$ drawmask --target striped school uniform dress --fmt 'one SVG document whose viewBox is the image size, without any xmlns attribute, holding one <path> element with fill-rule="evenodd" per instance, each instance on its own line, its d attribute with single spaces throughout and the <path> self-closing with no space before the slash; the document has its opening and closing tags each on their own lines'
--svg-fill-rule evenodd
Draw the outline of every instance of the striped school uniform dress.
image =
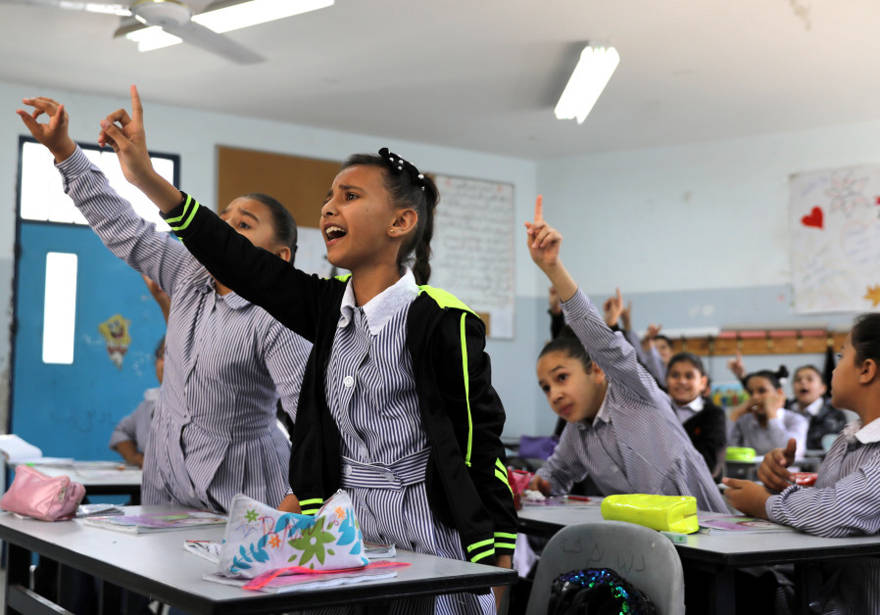
<svg viewBox="0 0 880 615">
<path fill-rule="evenodd" d="M 105 177 L 78 148 L 71 157 L 57 165 L 63 176 L 64 188 L 109 250 L 158 284 L 172 298 L 167 327 L 164 378 L 154 415 L 145 456 L 142 492 L 143 504 L 172 504 L 224 512 L 235 494 L 242 493 L 275 507 L 287 492 L 288 460 L 275 444 L 274 437 L 277 399 L 293 417 L 306 362 L 312 345 L 273 319 L 268 313 L 233 292 L 219 296 L 210 275 L 171 234 L 157 232 L 153 226 L 138 216 L 127 202 L 110 188 Z"/>
<path fill-rule="evenodd" d="M 325 388 L 327 401 L 342 438 L 342 485 L 351 495 L 360 526 L 367 541 L 395 544 L 398 548 L 460 560 L 466 560 L 458 533 L 435 519 L 429 506 L 425 486 L 426 468 L 430 451 L 427 437 L 421 423 L 419 404 L 410 354 L 406 346 L 406 324 L 409 306 L 419 293 L 412 272 L 408 271 L 400 280 L 361 308 L 356 307 L 351 285 L 347 289 L 328 367 Z M 393 613 L 423 613 L 458 614 L 493 613 L 495 608 L 493 594 L 478 595 L 463 593 L 436 597 L 416 598 L 402 601 L 394 606 Z"/>
<path fill-rule="evenodd" d="M 549 482 L 554 493 L 565 493 L 577 482 L 589 476 L 604 495 L 620 493 L 641 493 L 695 496 L 699 510 L 729 512 L 703 458 L 696 450 L 680 423 L 669 398 L 658 386 L 655 380 L 638 361 L 634 348 L 620 333 L 611 331 L 585 294 L 579 289 L 572 298 L 562 304 L 567 324 L 572 328 L 594 363 L 605 372 L 608 384 L 603 402 L 594 420 L 567 424 L 553 454 L 536 474 Z"/>
<path fill-rule="evenodd" d="M 794 411 L 781 408 L 774 419 L 767 420 L 764 426 L 760 424 L 756 415 L 750 412 L 743 415 L 733 424 L 729 439 L 729 446 L 748 447 L 754 448 L 757 454 L 762 455 L 776 448 L 785 448 L 790 438 L 796 439 L 796 458 L 801 459 L 806 449 L 806 443 L 809 424 L 809 419 Z"/>
<path fill-rule="evenodd" d="M 880 418 L 863 427 L 858 422 L 847 426 L 832 446 L 818 471 L 818 479 L 813 487 L 792 486 L 766 500 L 765 511 L 769 519 L 777 523 L 788 525 L 808 533 L 828 537 L 875 535 L 880 533 Z M 880 612 L 880 558 L 861 557 L 822 564 L 824 584 L 820 591 L 823 613 L 836 613 L 858 615 Z"/>
</svg>

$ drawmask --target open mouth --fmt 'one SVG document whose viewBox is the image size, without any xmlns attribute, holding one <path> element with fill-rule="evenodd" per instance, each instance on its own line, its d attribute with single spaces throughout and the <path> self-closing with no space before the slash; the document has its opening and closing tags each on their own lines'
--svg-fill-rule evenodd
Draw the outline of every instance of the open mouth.
<svg viewBox="0 0 880 615">
<path fill-rule="evenodd" d="M 330 244 L 339 239 L 343 237 L 347 234 L 345 230 L 338 226 L 330 225 L 325 228 L 324 231 L 326 242 Z"/>
</svg>

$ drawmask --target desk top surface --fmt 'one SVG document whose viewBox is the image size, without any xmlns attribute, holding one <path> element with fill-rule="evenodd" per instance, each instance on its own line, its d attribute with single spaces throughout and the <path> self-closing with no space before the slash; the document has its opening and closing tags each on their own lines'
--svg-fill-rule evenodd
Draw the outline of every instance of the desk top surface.
<svg viewBox="0 0 880 615">
<path fill-rule="evenodd" d="M 51 477 L 66 475 L 72 479 L 83 484 L 86 488 L 113 485 L 140 486 L 142 481 L 142 470 L 135 466 L 126 465 L 120 462 L 106 461 L 72 461 L 74 462 L 42 464 L 38 462 L 29 464 L 37 470 Z"/>
<path fill-rule="evenodd" d="M 745 566 L 767 563 L 772 564 L 821 559 L 830 559 L 880 555 L 880 536 L 829 538 L 808 535 L 796 530 L 750 532 L 718 531 L 711 534 L 696 534 L 677 536 L 675 544 L 681 558 L 724 565 Z M 518 513 L 521 529 L 526 532 L 551 534 L 566 526 L 581 523 L 603 522 L 600 509 L 601 498 L 596 498 L 585 504 L 581 503 L 552 506 L 525 506 Z"/>
<path fill-rule="evenodd" d="M 38 552 L 132 590 L 147 594 L 179 607 L 201 613 L 225 612 L 256 613 L 288 608 L 293 604 L 301 608 L 367 600 L 485 589 L 493 585 L 510 584 L 517 578 L 515 571 L 399 550 L 396 560 L 412 564 L 395 570 L 397 577 L 345 586 L 278 594 L 255 592 L 203 580 L 204 575 L 215 571 L 217 565 L 183 550 L 185 539 L 222 540 L 223 528 L 194 529 L 135 535 L 83 525 L 79 520 L 53 523 L 21 519 L 4 512 L 0 516 L 0 538 L 27 549 Z M 142 512 L 171 512 L 180 508 L 144 506 L 125 508 L 127 515 Z"/>
</svg>

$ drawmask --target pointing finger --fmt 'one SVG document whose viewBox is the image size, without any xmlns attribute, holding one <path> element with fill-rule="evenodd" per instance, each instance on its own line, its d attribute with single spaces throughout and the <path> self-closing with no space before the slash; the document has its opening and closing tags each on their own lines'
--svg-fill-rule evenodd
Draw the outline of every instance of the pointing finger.
<svg viewBox="0 0 880 615">
<path fill-rule="evenodd" d="M 134 121 L 139 123 L 142 121 L 143 113 L 143 108 L 136 85 L 132 85 L 130 89 L 131 96 L 132 114 Z"/>
</svg>

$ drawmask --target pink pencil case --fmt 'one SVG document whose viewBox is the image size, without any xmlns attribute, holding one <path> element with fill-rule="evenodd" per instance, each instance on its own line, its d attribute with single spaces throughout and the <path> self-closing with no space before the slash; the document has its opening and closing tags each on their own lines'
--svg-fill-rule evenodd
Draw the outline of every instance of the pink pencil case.
<svg viewBox="0 0 880 615">
<path fill-rule="evenodd" d="M 0 500 L 0 509 L 47 521 L 62 520 L 72 518 L 85 494 L 85 487 L 66 476 L 50 477 L 26 465 L 17 465 L 15 476 L 12 484 Z"/>
</svg>

